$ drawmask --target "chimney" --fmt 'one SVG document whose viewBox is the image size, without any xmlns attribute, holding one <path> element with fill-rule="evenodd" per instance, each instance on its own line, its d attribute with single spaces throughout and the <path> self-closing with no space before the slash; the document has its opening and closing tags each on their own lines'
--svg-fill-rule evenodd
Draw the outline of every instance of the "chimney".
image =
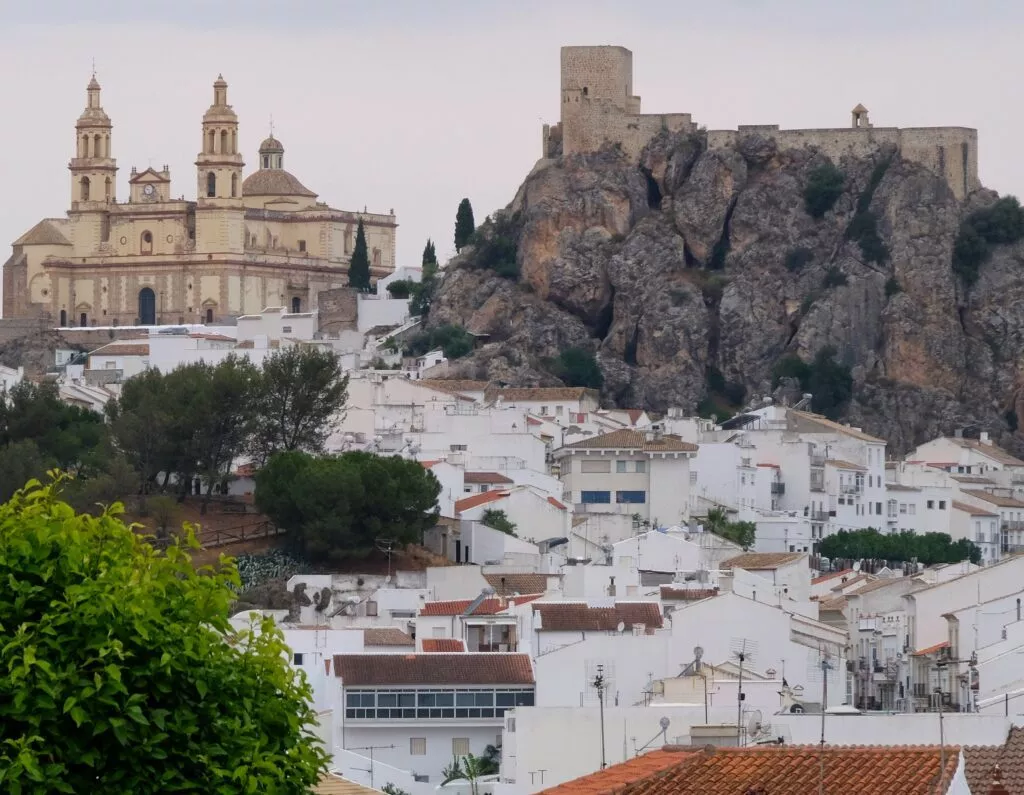
<svg viewBox="0 0 1024 795">
<path fill-rule="evenodd" d="M 955 438 L 959 439 L 963 437 L 963 429 L 961 428 L 956 428 L 954 431 L 954 438 Z"/>
<path fill-rule="evenodd" d="M 994 769 L 992 781 L 987 795 L 1009 795 L 1009 791 L 1003 783 L 1001 770 L 999 765 L 997 764 Z"/>
<path fill-rule="evenodd" d="M 607 595 L 612 597 L 616 596 L 615 576 L 611 576 L 609 579 L 609 585 L 607 590 L 608 594 Z"/>
<path fill-rule="evenodd" d="M 506 595 L 506 579 L 503 575 L 500 579 L 500 591 L 501 595 Z"/>
<path fill-rule="evenodd" d="M 991 445 L 992 443 L 988 431 L 981 431 L 979 437 L 979 439 L 982 444 Z"/>
</svg>

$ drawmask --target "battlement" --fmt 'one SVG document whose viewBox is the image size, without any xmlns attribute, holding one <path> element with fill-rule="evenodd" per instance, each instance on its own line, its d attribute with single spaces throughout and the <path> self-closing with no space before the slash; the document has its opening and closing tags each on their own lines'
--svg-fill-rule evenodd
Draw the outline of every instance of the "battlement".
<svg viewBox="0 0 1024 795">
<path fill-rule="evenodd" d="M 632 52 L 617 46 L 570 46 L 561 48 L 561 119 L 559 124 L 543 129 L 542 157 L 594 152 L 607 143 L 619 145 L 627 155 L 637 160 L 647 143 L 661 131 L 684 132 L 697 130 L 690 113 L 641 114 L 641 98 L 633 94 Z M 857 105 L 851 112 L 851 127 L 783 130 L 777 125 L 742 125 L 736 130 L 716 130 L 707 132 L 708 148 L 731 147 L 748 134 L 774 139 L 781 148 L 815 147 L 837 162 L 844 156 L 864 157 L 884 146 L 893 146 L 905 159 L 921 164 L 943 178 L 960 200 L 979 187 L 977 130 L 963 127 L 903 128 L 872 126 L 865 106 Z"/>
</svg>

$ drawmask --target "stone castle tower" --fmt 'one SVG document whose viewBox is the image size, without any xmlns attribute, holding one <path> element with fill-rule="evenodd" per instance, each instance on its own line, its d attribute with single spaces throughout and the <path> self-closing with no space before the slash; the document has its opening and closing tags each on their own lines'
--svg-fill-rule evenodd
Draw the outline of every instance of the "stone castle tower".
<svg viewBox="0 0 1024 795">
<path fill-rule="evenodd" d="M 544 126 L 542 158 L 592 152 L 609 143 L 620 146 L 627 155 L 637 160 L 647 143 L 661 131 L 684 132 L 697 130 L 689 113 L 642 114 L 640 97 L 633 94 L 632 53 L 626 48 L 614 46 L 571 46 L 561 48 L 561 120 L 555 127 Z M 901 128 L 874 126 L 868 122 L 868 110 L 859 103 L 851 113 L 851 127 L 783 130 L 777 125 L 742 125 L 736 130 L 712 130 L 707 133 L 708 148 L 732 146 L 745 134 L 773 138 L 781 148 L 815 147 L 837 162 L 844 156 L 866 157 L 886 145 L 894 146 L 904 158 L 924 166 L 945 180 L 955 195 L 961 200 L 979 187 L 977 130 L 963 127 Z"/>
</svg>

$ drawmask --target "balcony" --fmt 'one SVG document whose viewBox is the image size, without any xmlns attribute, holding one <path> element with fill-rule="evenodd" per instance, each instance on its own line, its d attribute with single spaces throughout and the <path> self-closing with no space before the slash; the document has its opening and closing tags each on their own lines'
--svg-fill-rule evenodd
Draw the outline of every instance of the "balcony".
<svg viewBox="0 0 1024 795">
<path fill-rule="evenodd" d="M 827 522 L 830 518 L 830 513 L 826 511 L 810 511 L 809 516 L 812 522 Z"/>
<path fill-rule="evenodd" d="M 810 491 L 823 492 L 824 490 L 824 481 L 823 472 L 812 470 L 810 480 Z"/>
<path fill-rule="evenodd" d="M 846 495 L 859 495 L 863 493 L 863 483 L 857 483 L 853 484 L 844 484 L 840 486 L 840 493 Z"/>
<path fill-rule="evenodd" d="M 785 483 L 781 482 L 771 482 L 771 494 L 774 496 L 780 496 L 785 494 Z"/>
<path fill-rule="evenodd" d="M 1024 521 L 1014 520 L 1008 520 L 1001 523 L 1001 528 L 1005 531 L 1019 531 L 1024 530 Z"/>
</svg>

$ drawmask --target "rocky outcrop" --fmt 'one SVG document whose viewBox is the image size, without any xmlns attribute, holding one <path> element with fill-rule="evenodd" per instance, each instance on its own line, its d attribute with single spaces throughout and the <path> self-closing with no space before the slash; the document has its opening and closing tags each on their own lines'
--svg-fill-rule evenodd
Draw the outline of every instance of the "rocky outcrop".
<svg viewBox="0 0 1024 795">
<path fill-rule="evenodd" d="M 833 410 L 905 449 L 929 437 L 971 424 L 983 427 L 1017 448 L 1013 412 L 1024 419 L 1024 245 L 996 246 L 978 281 L 968 288 L 951 267 L 955 239 L 966 212 L 996 200 L 984 190 L 959 203 L 943 180 L 889 150 L 837 163 L 845 177 L 842 193 L 821 219 L 810 217 L 803 195 L 812 173 L 828 160 L 814 149 L 780 150 L 775 142 L 750 134 L 731 147 L 706 151 L 700 135 L 661 133 L 635 163 L 615 148 L 538 163 L 502 216 L 504 232 L 515 236 L 518 279 L 487 266 L 471 247 L 449 264 L 432 306 L 428 326 L 454 322 L 489 340 L 456 366 L 455 374 L 525 385 L 558 385 L 552 362 L 569 346 L 593 352 L 603 372 L 606 401 L 662 412 L 671 406 L 740 408 L 740 399 L 770 394 L 779 386 L 772 373 L 781 358 L 795 354 L 808 363 L 821 354 L 850 369 L 854 395 Z M 855 231 L 869 225 L 884 251 L 873 255 Z"/>
</svg>

